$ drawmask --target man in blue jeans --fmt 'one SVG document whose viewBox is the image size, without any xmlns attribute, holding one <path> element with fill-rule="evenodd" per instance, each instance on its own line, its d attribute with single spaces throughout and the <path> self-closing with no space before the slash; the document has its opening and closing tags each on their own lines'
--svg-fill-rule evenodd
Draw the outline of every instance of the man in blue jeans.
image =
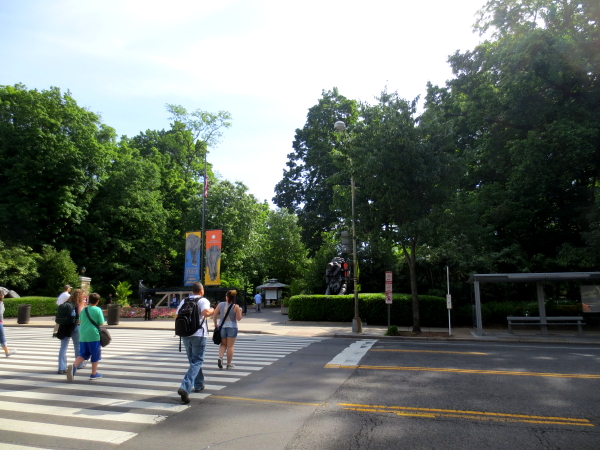
<svg viewBox="0 0 600 450">
<path fill-rule="evenodd" d="M 206 344 L 206 339 L 208 335 L 208 331 L 206 318 L 213 314 L 214 309 L 210 307 L 210 302 L 204 296 L 204 289 L 201 283 L 193 283 L 192 288 L 193 295 L 189 297 L 197 301 L 201 326 L 194 334 L 188 337 L 182 337 L 182 342 L 185 348 L 190 366 L 181 383 L 178 393 L 181 397 L 182 403 L 187 404 L 190 402 L 189 395 L 192 391 L 197 393 L 204 389 L 204 377 L 202 369 Z M 177 308 L 177 314 L 184 303 L 183 300 Z"/>
</svg>

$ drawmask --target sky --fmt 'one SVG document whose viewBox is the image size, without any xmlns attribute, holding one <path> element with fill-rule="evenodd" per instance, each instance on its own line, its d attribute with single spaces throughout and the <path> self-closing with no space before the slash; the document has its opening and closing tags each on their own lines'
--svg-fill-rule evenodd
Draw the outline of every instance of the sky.
<svg viewBox="0 0 600 450">
<path fill-rule="evenodd" d="M 143 131 L 169 129 L 171 123 L 164 104 L 179 104 L 188 110 L 227 111 L 233 116 L 232 128 L 225 130 L 221 143 L 209 150 L 208 160 L 214 171 L 230 181 L 242 181 L 259 201 L 271 201 L 275 185 L 282 179 L 297 128 L 303 128 L 308 110 L 317 103 L 322 93 L 335 87 L 346 97 L 371 103 L 386 86 L 389 91 L 397 91 L 403 99 L 424 98 L 427 81 L 440 85 L 452 77 L 448 55 L 473 49 L 481 39 L 471 28 L 485 0 L 420 0 L 320 1 L 242 0 L 162 0 L 0 0 L 0 85 L 22 84 L 40 90 L 55 86 L 70 92 L 79 105 L 101 115 L 103 123 L 113 127 L 119 135 L 135 136 Z"/>
</svg>

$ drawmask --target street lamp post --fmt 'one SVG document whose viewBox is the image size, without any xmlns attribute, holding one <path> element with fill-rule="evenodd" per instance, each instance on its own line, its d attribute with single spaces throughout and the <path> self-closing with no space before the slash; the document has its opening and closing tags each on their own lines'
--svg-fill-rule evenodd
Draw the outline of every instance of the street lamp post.
<svg viewBox="0 0 600 450">
<path fill-rule="evenodd" d="M 362 333 L 362 323 L 359 314 L 358 291 L 357 255 L 356 233 L 355 226 L 355 186 L 353 173 L 354 171 L 351 158 L 349 157 L 351 168 L 351 188 L 352 210 L 352 223 L 353 245 L 353 272 L 354 294 L 354 318 L 352 324 L 352 331 L 355 333 Z M 344 132 L 346 129 L 346 124 L 342 121 L 338 121 L 333 125 L 336 132 Z"/>
</svg>

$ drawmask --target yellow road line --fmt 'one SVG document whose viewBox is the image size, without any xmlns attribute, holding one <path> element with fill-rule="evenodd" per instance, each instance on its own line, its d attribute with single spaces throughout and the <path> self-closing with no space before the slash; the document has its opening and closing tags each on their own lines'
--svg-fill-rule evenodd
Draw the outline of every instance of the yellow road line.
<svg viewBox="0 0 600 450">
<path fill-rule="evenodd" d="M 426 418 L 457 418 L 471 420 L 483 420 L 504 422 L 561 425 L 570 425 L 595 427 L 589 420 L 572 418 L 535 416 L 471 411 L 465 411 L 410 407 L 390 406 L 391 407 L 372 405 L 357 405 L 340 403 L 344 410 L 364 412 L 389 413 L 399 416 L 406 416 Z M 416 412 L 406 412 L 397 410 L 407 410 Z"/>
<path fill-rule="evenodd" d="M 388 370 L 411 371 L 445 372 L 452 373 L 488 374 L 495 375 L 529 376 L 567 378 L 592 379 L 600 379 L 600 375 L 586 374 L 571 374 L 547 373 L 508 371 L 486 370 L 468 369 L 440 368 L 422 367 L 383 366 L 364 365 L 360 365 L 356 366 L 348 366 L 330 367 L 324 366 L 327 368 L 348 368 L 353 369 Z"/>
<path fill-rule="evenodd" d="M 586 419 L 578 419 L 561 417 L 545 416 L 520 415 L 516 414 L 470 411 L 454 410 L 431 408 L 424 408 L 401 406 L 364 405 L 358 404 L 339 403 L 338 405 L 342 406 L 367 408 L 386 409 L 394 410 L 398 409 L 416 411 L 463 414 L 479 415 L 505 417 L 535 419 L 548 419 L 566 421 L 571 421 L 590 422 Z"/>
<path fill-rule="evenodd" d="M 411 350 L 389 349 L 371 349 L 370 352 L 397 352 L 420 353 L 432 353 L 455 354 L 478 355 L 488 355 L 488 353 L 474 352 L 466 352 L 444 351 L 420 350 Z"/>
<path fill-rule="evenodd" d="M 235 397 L 215 395 L 212 395 L 209 397 L 214 398 L 232 400 L 252 401 L 255 402 L 275 403 L 282 404 L 291 404 L 309 406 L 322 406 L 322 403 L 309 403 L 301 402 L 283 401 L 275 400 L 257 399 L 249 398 Z"/>
</svg>

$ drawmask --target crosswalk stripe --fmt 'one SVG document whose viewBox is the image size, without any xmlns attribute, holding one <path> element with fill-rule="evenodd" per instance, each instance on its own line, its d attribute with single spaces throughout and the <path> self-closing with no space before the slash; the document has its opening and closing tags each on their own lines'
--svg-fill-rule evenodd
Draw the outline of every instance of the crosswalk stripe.
<svg viewBox="0 0 600 450">
<path fill-rule="evenodd" d="M 9 419 L 2 419 L 0 422 L 0 430 L 40 435 L 73 439 L 104 442 L 114 444 L 120 444 L 134 437 L 138 433 L 102 429 L 60 425 Z"/>
<path fill-rule="evenodd" d="M 236 366 L 235 370 L 224 370 L 220 369 L 212 370 L 208 369 L 204 365 L 202 370 L 204 374 L 213 375 L 220 375 L 224 377 L 231 376 L 246 376 L 251 374 L 251 372 L 245 372 L 238 369 L 250 370 L 254 371 L 262 369 L 262 367 L 242 366 Z M 181 373 L 180 368 L 175 369 L 172 364 L 152 364 L 152 369 L 160 369 L 160 374 L 177 374 Z M 2 361 L 2 368 L 10 369 L 15 368 L 23 368 L 23 362 L 12 358 L 7 361 Z M 101 360 L 102 368 L 109 368 L 122 369 L 124 365 L 115 361 L 112 363 Z M 49 363 L 38 359 L 39 360 L 27 361 L 29 366 L 40 366 L 47 367 Z M 129 363 L 128 365 L 130 369 L 142 369 L 136 366 L 142 366 L 147 369 L 147 363 L 138 362 L 134 363 Z M 53 363 L 56 363 L 56 358 L 52 359 Z M 215 362 L 213 366 L 217 366 Z"/>
<path fill-rule="evenodd" d="M 2 450 L 51 450 L 51 449 L 35 447 L 24 446 L 18 445 L 6 444 L 2 444 Z"/>
<path fill-rule="evenodd" d="M 237 357 L 255 358 L 269 360 L 277 360 L 295 351 L 278 352 L 278 353 L 258 351 L 241 351 L 236 348 L 235 353 Z M 176 350 L 163 347 L 157 347 L 145 346 L 144 351 L 150 352 L 154 355 L 162 357 L 180 359 L 187 359 L 185 352 L 180 353 Z M 39 355 L 41 350 L 47 350 L 54 351 L 58 354 L 60 346 L 58 345 L 47 346 L 39 345 L 19 345 L 19 354 Z M 119 347 L 111 345 L 110 351 L 110 355 L 122 355 L 131 356 L 131 349 L 125 346 Z M 218 354 L 218 349 L 205 351 L 205 355 L 214 356 Z M 68 348 L 73 352 L 72 343 Z"/>
<path fill-rule="evenodd" d="M 146 378 L 165 378 L 158 373 L 144 373 L 129 371 L 110 371 L 110 376 L 130 376 L 128 377 L 136 376 Z M 205 381 L 211 381 L 227 383 L 232 383 L 237 381 L 241 378 L 227 377 L 215 377 L 205 376 Z M 34 371 L 30 369 L 25 374 L 36 377 L 42 376 L 44 377 L 48 377 L 48 372 L 43 372 L 38 369 Z M 20 371 L 11 372 L 7 371 L 0 371 L 0 375 L 11 375 L 16 373 L 25 372 L 21 369 Z M 76 372 L 75 378 L 89 376 L 86 374 L 81 375 L 86 369 L 81 369 Z M 186 374 L 187 370 L 183 370 L 175 374 L 182 377 Z M 147 380 L 151 384 L 159 384 L 163 382 L 155 382 Z M 173 382 L 169 382 L 168 385 L 172 386 Z M 102 380 L 106 380 L 107 378 L 103 376 Z M 131 382 L 128 378 L 125 382 Z M 62 376 L 66 379 L 66 375 Z"/>
<path fill-rule="evenodd" d="M 158 386 L 174 388 L 176 385 L 173 381 L 168 382 L 158 381 L 142 380 L 136 378 L 134 382 L 136 385 L 143 386 Z M 129 379 L 112 378 L 104 377 L 93 382 L 102 385 L 109 383 L 110 384 L 129 384 L 133 381 Z M 48 374 L 36 372 L 27 372 L 26 375 L 33 378 L 48 378 Z M 75 374 L 74 381 L 84 381 L 89 378 L 88 375 L 79 375 Z M 226 386 L 216 385 L 212 385 L 206 384 L 206 389 L 221 390 Z M 19 374 L 19 372 L 0 371 L 0 375 L 12 375 Z M 217 378 L 217 382 L 222 380 Z M 205 380 L 209 379 L 205 376 Z M 66 381 L 66 375 L 65 377 L 65 383 Z"/>
<path fill-rule="evenodd" d="M 30 413 L 31 414 L 45 414 L 55 416 L 62 416 L 95 419 L 93 420 L 123 421 L 140 424 L 152 424 L 163 420 L 168 416 L 113 411 L 77 408 L 59 406 L 53 405 L 51 406 L 38 404 L 9 402 L 0 400 L 0 410 L 6 411 Z"/>
<path fill-rule="evenodd" d="M 138 355 L 137 356 L 123 351 L 121 354 L 117 352 L 106 355 L 103 351 L 102 359 L 125 359 L 129 361 L 155 361 L 164 362 L 187 363 L 187 357 L 184 355 L 179 358 L 171 356 L 172 357 L 166 357 L 156 356 L 151 352 L 152 356 Z M 281 358 L 254 357 L 250 359 L 242 355 L 235 361 L 252 361 L 253 364 L 265 365 L 269 365 Z M 35 356 L 39 355 L 39 351 L 35 351 L 19 350 L 15 356 L 20 355 L 22 356 L 27 355 Z M 56 353 L 55 360 L 58 356 L 58 349 L 56 349 Z M 11 347 L 16 347 L 16 345 L 11 345 Z M 217 354 L 215 352 L 215 359 Z M 12 357 L 15 359 L 20 359 L 18 358 Z M 122 355 L 122 358 L 118 357 Z"/>
<path fill-rule="evenodd" d="M 62 389 L 67 389 L 71 390 L 98 393 L 98 386 L 96 385 L 75 383 L 67 383 L 66 381 L 58 382 L 39 381 L 19 378 L 13 379 L 0 379 L 0 385 L 10 385 L 27 386 L 43 388 Z M 142 389 L 127 387 L 127 394 L 150 397 L 158 397 L 175 396 L 174 389 L 171 389 L 167 391 L 160 390 Z M 102 393 L 123 393 L 123 387 L 102 386 Z"/>
<path fill-rule="evenodd" d="M 181 405 L 155 402 L 139 401 L 134 401 L 122 399 L 88 396 L 85 397 L 77 395 L 61 394 L 52 394 L 33 391 L 25 391 L 21 390 L 17 391 L 0 389 L 0 397 L 11 397 L 25 399 L 35 399 L 47 401 L 59 401 L 79 403 L 91 403 L 96 405 L 109 406 L 124 407 L 132 409 L 151 409 L 178 412 L 188 409 L 189 405 Z"/>
</svg>

